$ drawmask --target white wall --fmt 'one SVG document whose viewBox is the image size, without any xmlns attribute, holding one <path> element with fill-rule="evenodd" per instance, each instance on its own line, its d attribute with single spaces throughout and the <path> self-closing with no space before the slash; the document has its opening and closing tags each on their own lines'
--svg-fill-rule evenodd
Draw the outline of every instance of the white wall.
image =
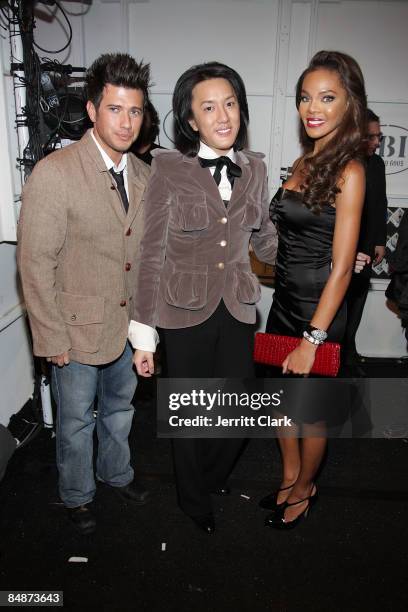
<svg viewBox="0 0 408 612">
<path fill-rule="evenodd" d="M 250 137 L 251 148 L 265 152 L 270 172 L 271 186 L 278 186 L 279 167 L 290 165 L 299 152 L 297 141 L 297 117 L 294 102 L 295 82 L 313 53 L 322 48 L 342 50 L 354 56 L 364 71 L 370 106 L 381 114 L 384 124 L 407 122 L 408 81 L 406 77 L 408 2 L 404 0 L 196 0 L 93 0 L 92 4 L 65 2 L 64 7 L 80 16 L 70 16 L 74 32 L 71 48 L 55 56 L 61 61 L 88 66 L 101 52 L 126 50 L 136 57 L 151 62 L 154 85 L 152 92 L 162 120 L 171 109 L 171 95 L 178 76 L 193 63 L 214 59 L 230 64 L 238 70 L 246 84 L 251 114 Z M 64 23 L 55 7 L 38 5 L 36 39 L 42 46 L 56 49 L 64 40 Z M 393 175 L 388 184 L 390 197 L 408 198 L 408 172 L 399 176 Z M 171 146 L 171 142 L 162 134 L 162 144 Z M 166 120 L 166 129 L 171 132 L 171 121 Z"/>
<path fill-rule="evenodd" d="M 0 247 L 0 424 L 7 425 L 11 415 L 17 412 L 26 402 L 32 394 L 33 386 L 33 364 L 27 330 L 24 311 L 18 284 L 15 257 L 15 244 L 2 243 Z"/>
<path fill-rule="evenodd" d="M 11 77 L 7 77 L 7 69 L 3 60 L 4 51 L 7 49 L 8 42 L 2 30 L 2 35 L 0 39 L 0 132 L 2 135 L 0 151 L 0 182 L 1 186 L 0 193 L 0 243 L 4 241 L 11 241 L 15 240 L 16 232 L 16 206 L 14 202 L 14 190 L 12 174 L 12 160 L 13 156 L 12 143 L 13 132 L 10 128 L 15 118 L 13 115 L 9 116 L 9 107 L 10 93 L 9 89 Z"/>
<path fill-rule="evenodd" d="M 0 151 L 0 321 L 0 423 L 7 425 L 11 415 L 19 410 L 31 396 L 33 387 L 33 366 L 22 301 L 17 275 L 15 252 L 16 219 L 19 205 L 18 200 L 21 184 L 17 167 L 17 140 L 14 126 L 15 116 L 13 109 L 12 80 L 7 69 L 9 58 L 9 43 L 2 30 L 0 41 L 0 132 L 2 136 Z"/>
</svg>

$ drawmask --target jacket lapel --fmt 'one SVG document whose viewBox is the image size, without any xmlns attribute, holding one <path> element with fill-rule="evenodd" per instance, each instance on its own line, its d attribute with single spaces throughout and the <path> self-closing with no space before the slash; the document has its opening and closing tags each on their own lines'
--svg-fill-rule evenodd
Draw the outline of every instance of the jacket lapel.
<svg viewBox="0 0 408 612">
<path fill-rule="evenodd" d="M 217 186 L 208 168 L 202 168 L 199 163 L 197 157 L 191 157 L 183 156 L 183 162 L 190 164 L 191 170 L 191 178 L 213 199 L 219 203 L 220 209 L 225 212 L 225 206 L 222 200 Z M 242 176 L 235 180 L 228 209 L 235 205 L 245 193 L 252 176 L 251 166 L 247 157 L 242 151 L 236 152 L 236 163 L 242 168 Z"/>
<path fill-rule="evenodd" d="M 197 157 L 191 157 L 183 156 L 183 160 L 189 169 L 190 173 L 190 179 L 195 182 L 198 187 L 213 199 L 220 202 L 223 205 L 218 188 L 213 178 L 209 169 L 201 167 Z"/>
<path fill-rule="evenodd" d="M 113 192 L 110 187 L 115 185 L 113 178 L 107 169 L 106 165 L 91 135 L 91 130 L 88 131 L 83 138 L 85 153 L 88 160 L 91 159 L 96 166 L 99 172 L 105 173 L 106 179 L 106 188 L 109 189 L 109 201 L 121 223 L 125 222 L 130 225 L 140 209 L 146 181 L 142 175 L 132 154 L 128 153 L 127 168 L 128 196 L 129 204 L 129 208 L 126 215 L 121 200 L 120 194 Z"/>
<path fill-rule="evenodd" d="M 128 154 L 128 173 L 127 177 L 128 181 L 129 201 L 129 207 L 126 219 L 127 224 L 130 225 L 141 209 L 141 205 L 146 185 L 141 179 L 139 170 L 134 162 L 132 154 Z"/>
<path fill-rule="evenodd" d="M 123 223 L 125 219 L 125 212 L 118 192 L 111 191 L 111 186 L 115 186 L 113 178 L 107 169 L 106 165 L 92 137 L 90 128 L 81 141 L 84 147 L 84 153 L 85 157 L 84 162 L 88 163 L 90 162 L 96 166 L 98 172 L 104 173 L 106 186 L 101 196 L 109 202 L 118 218 Z"/>
<path fill-rule="evenodd" d="M 247 157 L 241 150 L 236 153 L 236 163 L 241 167 L 242 173 L 241 177 L 235 179 L 230 201 L 229 206 L 230 208 L 234 206 L 245 193 L 246 193 L 248 185 L 252 178 L 252 173 L 251 166 Z"/>
</svg>

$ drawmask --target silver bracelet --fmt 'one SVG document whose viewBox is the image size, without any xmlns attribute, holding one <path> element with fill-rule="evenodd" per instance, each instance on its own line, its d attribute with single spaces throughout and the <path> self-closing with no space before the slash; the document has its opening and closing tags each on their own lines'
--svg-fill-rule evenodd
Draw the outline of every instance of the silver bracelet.
<svg viewBox="0 0 408 612">
<path fill-rule="evenodd" d="M 322 342 L 324 341 L 319 340 L 316 338 L 315 338 L 306 331 L 304 331 L 303 334 L 303 336 L 306 340 L 314 345 L 318 346 L 324 343 Z"/>
<path fill-rule="evenodd" d="M 321 343 L 322 343 L 326 340 L 328 336 L 327 332 L 321 329 L 314 327 L 309 324 L 306 328 L 306 332 Z"/>
</svg>

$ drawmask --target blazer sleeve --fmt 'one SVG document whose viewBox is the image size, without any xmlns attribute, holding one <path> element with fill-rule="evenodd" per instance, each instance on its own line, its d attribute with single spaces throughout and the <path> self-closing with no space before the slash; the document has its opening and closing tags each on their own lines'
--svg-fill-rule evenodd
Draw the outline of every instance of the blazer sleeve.
<svg viewBox="0 0 408 612">
<path fill-rule="evenodd" d="M 67 223 L 66 194 L 66 183 L 57 165 L 50 158 L 37 163 L 23 190 L 22 197 L 22 205 L 18 228 L 17 261 L 21 279 L 25 302 L 29 318 L 33 338 L 34 354 L 38 356 L 52 356 L 61 354 L 71 348 L 69 337 L 57 303 L 56 280 L 56 273 L 59 263 L 59 255 L 65 242 Z"/>
<path fill-rule="evenodd" d="M 140 263 L 134 296 L 132 302 L 131 319 L 139 323 L 152 327 L 156 327 L 157 309 L 161 272 L 165 260 L 168 229 L 172 195 L 170 186 L 154 159 L 152 165 L 152 170 L 144 202 L 144 230 L 140 250 Z M 132 346 L 139 347 L 136 339 Z"/>
<path fill-rule="evenodd" d="M 374 246 L 384 246 L 386 243 L 387 227 L 387 207 L 388 205 L 386 193 L 386 187 L 385 166 L 381 157 L 380 156 L 378 161 L 377 182 L 375 196 L 375 212 L 376 216 L 375 227 L 376 231 L 375 236 Z"/>
<path fill-rule="evenodd" d="M 270 217 L 269 212 L 270 200 L 266 172 L 266 165 L 262 162 L 264 169 L 264 177 L 262 191 L 262 219 L 260 229 L 252 233 L 251 240 L 251 244 L 258 259 L 261 261 L 271 265 L 275 265 L 278 241 L 277 231 Z"/>
</svg>

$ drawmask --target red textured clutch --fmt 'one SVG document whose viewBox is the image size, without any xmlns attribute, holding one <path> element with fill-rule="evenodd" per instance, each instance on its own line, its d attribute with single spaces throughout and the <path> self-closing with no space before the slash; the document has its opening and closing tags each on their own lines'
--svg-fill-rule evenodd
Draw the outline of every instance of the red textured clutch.
<svg viewBox="0 0 408 612">
<path fill-rule="evenodd" d="M 254 361 L 260 363 L 280 367 L 288 354 L 296 348 L 301 341 L 302 338 L 258 332 L 255 336 Z M 340 344 L 331 342 L 325 342 L 317 348 L 315 359 L 311 372 L 313 374 L 335 377 L 338 373 L 340 365 Z"/>
</svg>

